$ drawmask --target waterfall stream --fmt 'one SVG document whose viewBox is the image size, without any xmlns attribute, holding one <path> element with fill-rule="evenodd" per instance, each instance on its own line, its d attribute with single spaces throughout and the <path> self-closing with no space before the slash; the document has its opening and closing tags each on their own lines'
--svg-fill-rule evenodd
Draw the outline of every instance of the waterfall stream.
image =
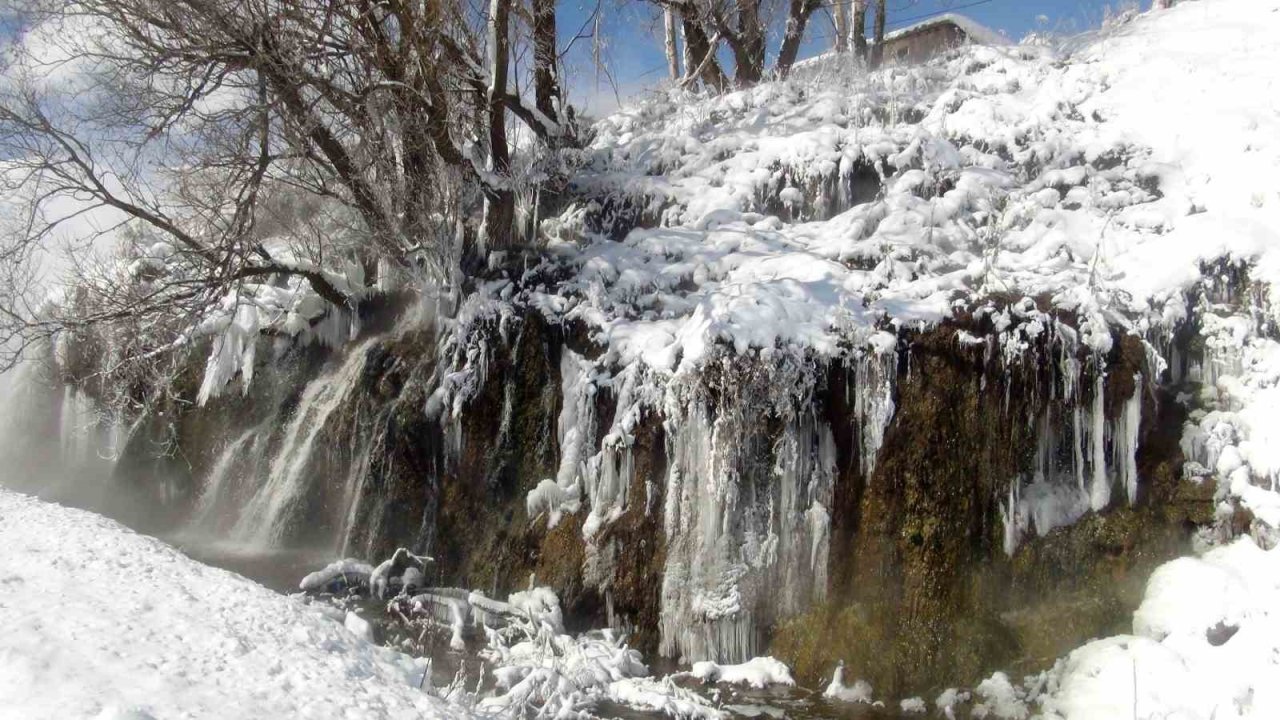
<svg viewBox="0 0 1280 720">
<path fill-rule="evenodd" d="M 314 478 L 309 473 L 317 443 L 331 415 L 346 403 L 352 401 L 352 391 L 364 369 L 368 350 L 377 337 L 372 337 L 350 349 L 340 365 L 307 385 L 285 430 L 280 445 L 255 493 L 248 502 L 229 534 L 237 542 L 252 546 L 265 547 L 276 546 L 283 542 L 290 523 L 296 519 L 293 513 Z"/>
</svg>

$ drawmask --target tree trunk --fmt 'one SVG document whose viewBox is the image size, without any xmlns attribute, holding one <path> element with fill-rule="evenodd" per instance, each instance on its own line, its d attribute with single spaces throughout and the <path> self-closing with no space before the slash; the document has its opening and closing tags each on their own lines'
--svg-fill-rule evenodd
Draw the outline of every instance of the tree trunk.
<svg viewBox="0 0 1280 720">
<path fill-rule="evenodd" d="M 489 170 L 498 180 L 506 180 L 510 169 L 510 160 L 506 134 L 506 94 L 509 64 L 509 27 L 511 0 L 491 0 L 489 21 L 490 83 L 488 90 L 488 114 Z M 506 187 L 487 187 L 484 192 L 483 224 L 481 242 L 483 250 L 503 250 L 511 243 L 514 214 L 514 193 Z"/>
<path fill-rule="evenodd" d="M 682 21 L 688 55 L 691 61 L 686 64 L 686 72 L 691 74 L 696 72 L 706 86 L 718 92 L 728 89 L 728 81 L 714 55 L 714 51 L 706 34 L 697 22 L 685 17 Z"/>
<path fill-rule="evenodd" d="M 884 43 L 886 20 L 886 0 L 876 0 L 876 14 L 874 28 L 874 44 L 871 49 L 870 64 L 873 69 L 880 67 L 883 61 Z"/>
<path fill-rule="evenodd" d="M 734 45 L 736 71 L 735 82 L 740 87 L 746 87 L 756 84 L 763 78 L 765 58 L 765 32 L 760 17 L 760 0 L 737 0 L 738 16 L 738 40 Z"/>
<path fill-rule="evenodd" d="M 678 81 L 682 78 L 677 35 L 677 26 L 675 12 L 668 6 L 664 11 L 664 44 L 665 54 L 668 65 L 669 75 L 672 81 Z"/>
<path fill-rule="evenodd" d="M 682 43 L 683 77 L 692 74 L 696 69 L 701 58 L 694 55 L 691 40 L 686 30 L 686 23 L 683 19 L 683 16 L 677 16 L 675 19 L 680 28 Z"/>
<path fill-rule="evenodd" d="M 866 37 L 866 21 L 868 0 L 853 0 L 854 5 L 853 14 L 853 25 L 851 32 L 853 47 L 858 58 L 865 60 L 868 55 L 868 47 Z"/>
<path fill-rule="evenodd" d="M 795 61 L 809 19 L 821 4 L 821 0 L 790 0 L 784 35 L 777 60 L 776 71 L 780 78 L 786 77 Z"/>
<path fill-rule="evenodd" d="M 558 82 L 556 26 L 556 15 L 555 0 L 533 0 L 533 22 L 535 105 L 539 112 L 552 121 L 559 122 L 558 105 L 560 90 Z"/>
<path fill-rule="evenodd" d="M 847 51 L 849 46 L 849 9 L 848 4 L 849 0 L 836 0 L 833 9 L 834 24 L 835 28 L 834 49 L 837 53 L 843 53 Z"/>
</svg>

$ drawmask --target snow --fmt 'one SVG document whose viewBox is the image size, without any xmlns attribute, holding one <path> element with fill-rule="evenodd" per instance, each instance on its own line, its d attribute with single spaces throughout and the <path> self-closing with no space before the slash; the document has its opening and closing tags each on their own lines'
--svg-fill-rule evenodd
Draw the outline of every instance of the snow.
<svg viewBox="0 0 1280 720">
<path fill-rule="evenodd" d="M 940 14 L 929 19 L 885 34 L 885 42 L 900 38 L 939 25 L 951 24 L 961 28 L 973 42 L 989 45 L 1006 45 L 1011 42 L 1007 37 L 961 14 L 948 12 Z"/>
<path fill-rule="evenodd" d="M 795 686 L 795 682 L 788 667 L 780 661 L 772 657 L 756 657 L 744 663 L 733 665 L 722 665 L 708 661 L 695 662 L 690 672 L 692 676 L 708 683 L 721 683 L 743 685 L 761 689 L 771 685 Z"/>
<path fill-rule="evenodd" d="M 511 607 L 522 613 L 538 626 L 544 626 L 551 632 L 562 634 L 564 630 L 564 623 L 558 597 L 549 587 L 536 587 L 529 590 L 514 593 L 509 596 L 508 602 Z"/>
<path fill-rule="evenodd" d="M 228 572 L 201 565 L 165 545 L 98 516 L 0 489 L 0 627 L 0 717 L 28 720 L 75 717 L 196 718 L 257 717 L 380 718 L 467 717 L 469 713 L 417 689 L 424 668 L 421 662 L 373 645 L 317 611 Z"/>
<path fill-rule="evenodd" d="M 825 698 L 851 703 L 869 704 L 873 702 L 873 688 L 866 680 L 858 679 L 851 685 L 844 685 L 844 666 L 841 662 L 835 670 L 831 681 L 823 693 Z M 908 711 L 907 704 L 904 700 L 903 710 Z M 917 707 L 911 703 L 912 708 Z"/>
<path fill-rule="evenodd" d="M 0 642 L 0 718 L 34 720 L 71 717 L 152 718 L 298 717 L 359 719 L 410 718 L 522 717 L 533 706 L 549 717 L 573 717 L 605 700 L 636 709 L 659 712 L 680 720 L 719 720 L 727 715 L 702 696 L 667 679 L 650 677 L 639 653 L 610 630 L 564 635 L 558 598 L 543 586 L 512 594 L 505 603 L 462 591 L 438 588 L 412 598 L 409 606 L 433 613 L 443 607 L 458 642 L 465 622 L 484 628 L 488 643 L 481 653 L 498 685 L 492 693 L 470 692 L 456 683 L 437 692 L 426 679 L 431 664 L 375 645 L 373 623 L 355 612 L 277 594 L 232 573 L 202 565 L 155 539 L 139 535 L 103 517 L 0 489 Z M 728 677 L 792 684 L 786 667 L 767 657 L 726 671 Z M 301 584 L 318 590 L 345 572 L 369 573 L 369 565 L 342 559 L 309 576 Z"/>
<path fill-rule="evenodd" d="M 1108 717 L 1175 717 L 1189 720 L 1280 717 L 1280 693 L 1275 684 L 1276 661 L 1280 650 L 1280 550 L 1263 550 L 1247 535 L 1195 557 L 1178 558 L 1159 567 L 1149 579 L 1143 601 L 1133 615 L 1133 633 L 1092 641 L 1057 662 L 1050 670 L 1015 684 L 1005 673 L 996 673 L 976 687 L 973 716 L 1021 719 L 1069 720 Z M 959 694 L 937 700 L 940 707 L 958 702 Z"/>
<path fill-rule="evenodd" d="M 639 710 L 656 711 L 681 720 L 719 720 L 726 715 L 699 694 L 674 684 L 672 677 L 658 678 L 650 677 L 638 651 L 627 647 L 620 637 L 608 630 L 570 636 L 557 631 L 547 622 L 516 617 L 512 623 L 498 630 L 486 629 L 488 644 L 481 656 L 493 667 L 492 674 L 498 686 L 494 693 L 479 700 L 476 707 L 483 713 L 504 716 L 522 716 L 531 707 L 539 717 L 575 717 L 577 713 L 605 700 Z M 528 604 L 536 594 L 539 603 L 549 602 L 555 596 L 546 591 L 512 598 L 514 604 Z"/>
<path fill-rule="evenodd" d="M 374 638 L 372 626 L 368 621 L 362 618 L 354 612 L 348 611 L 344 617 L 343 622 L 343 626 L 355 636 L 367 642 L 373 642 Z"/>
<path fill-rule="evenodd" d="M 336 582 L 343 586 L 358 585 L 367 585 L 374 568 L 367 563 L 354 559 L 349 558 L 336 561 L 319 570 L 306 575 L 299 583 L 299 589 L 305 592 L 320 592 Z"/>
<path fill-rule="evenodd" d="M 922 714 L 927 712 L 927 704 L 922 698 L 916 697 L 912 697 L 901 700 L 899 704 L 901 711 L 905 714 Z"/>
<path fill-rule="evenodd" d="M 824 598 L 835 460 L 830 427 L 805 412 L 822 364 L 840 360 L 848 370 L 863 473 L 868 480 L 894 409 L 900 332 L 930 328 L 965 312 L 992 322 L 994 336 L 957 332 L 956 342 L 1012 364 L 1040 342 L 1052 345 L 1068 386 L 1042 418 L 1035 469 L 1011 481 L 1000 508 L 1008 554 L 1032 531 L 1040 535 L 1141 494 L 1135 456 L 1145 387 L 1172 361 L 1171 337 L 1193 314 L 1206 356 L 1187 376 L 1201 384 L 1182 440 L 1192 476 L 1218 485 L 1222 527 L 1236 505 L 1253 513 L 1253 536 L 1226 546 L 1221 527 L 1201 544 L 1207 554 L 1166 565 L 1153 578 L 1131 636 L 1096 641 L 1066 658 L 1034 688 L 995 674 L 969 695 L 956 690 L 937 698 L 944 712 L 972 698 L 975 712 L 1014 717 L 1037 706 L 1051 717 L 1131 716 L 1135 699 L 1144 716 L 1271 717 L 1275 693 L 1257 678 L 1272 665 L 1276 634 L 1261 599 L 1274 597 L 1272 547 L 1280 538 L 1280 361 L 1274 300 L 1280 277 L 1280 121 L 1272 101 L 1280 59 L 1280 7 L 1275 0 L 1201 0 L 1118 24 L 1069 56 L 1048 46 L 961 47 L 932 64 L 831 79 L 817 61 L 793 79 L 708 98 L 663 93 L 601 121 L 575 187 L 600 199 L 543 222 L 555 271 L 545 283 L 489 282 L 458 311 L 452 350 L 461 359 L 427 403 L 427 415 L 447 425 L 487 375 L 486 347 L 469 345 L 468 324 L 524 302 L 560 323 L 581 323 L 601 351 L 590 359 L 566 349 L 561 357 L 560 467 L 526 497 L 530 517 L 545 512 L 549 524 L 588 507 L 583 534 L 588 546 L 634 502 L 661 514 L 668 549 L 661 590 L 660 646 L 668 655 L 718 661 L 702 667 L 708 677 L 761 672 L 756 654 L 761 630 L 779 619 Z M 557 601 L 535 589 L 504 604 L 473 595 L 421 598 L 448 613 L 455 638 L 491 610 L 532 616 L 530 638 L 496 640 L 505 692 L 486 704 L 509 708 L 533 698 L 567 712 L 592 699 L 616 697 L 690 717 L 703 713 L 641 674 L 617 639 L 564 636 Z M 338 312 L 311 331 L 323 308 L 301 283 L 249 287 L 216 310 L 198 332 L 216 337 L 206 377 L 210 395 L 235 379 L 250 382 L 256 335 L 265 328 L 349 340 L 354 328 Z M 301 494 L 317 434 L 361 374 L 365 347 L 355 346 L 339 366 L 306 389 L 266 482 L 243 516 L 236 535 L 265 545 L 278 541 L 290 507 Z M 645 411 L 662 410 L 670 460 L 662 509 L 630 496 L 632 435 Z M 1104 414 L 1105 358 L 1125 333 L 1142 338 L 1150 355 L 1116 418 Z M 741 439 L 764 416 L 783 425 L 765 499 L 749 496 Z M 1223 261 L 1249 264 L 1254 287 L 1244 308 L 1209 291 Z M 618 400 L 612 426 L 595 416 L 595 394 L 604 389 Z M 754 385 L 732 372 L 745 357 L 767 376 Z M 715 375 L 729 378 L 713 405 L 700 382 Z M 1224 645 L 1208 640 L 1236 628 Z"/>
<path fill-rule="evenodd" d="M 1199 7 L 1180 8 L 1121 27 L 1066 62 L 1046 47 L 965 47 L 924 68 L 890 68 L 874 75 L 772 83 L 688 104 L 688 98 L 659 96 L 601 121 L 593 146 L 594 160 L 576 185 L 642 207 L 645 222 L 619 242 L 591 242 L 580 252 L 558 246 L 580 269 L 563 287 L 559 313 L 586 320 L 623 365 L 637 359 L 666 373 L 695 372 L 718 344 L 736 351 L 793 346 L 828 357 L 867 341 L 870 328 L 887 320 L 906 328 L 950 318 L 955 296 L 980 297 L 992 291 L 1051 297 L 1054 307 L 1080 314 L 1083 343 L 1102 354 L 1110 350 L 1111 330 L 1141 334 L 1170 327 L 1185 316 L 1185 297 L 1202 277 L 1198 263 L 1220 257 L 1254 260 L 1275 273 L 1279 199 L 1258 190 L 1275 174 L 1280 120 L 1254 99 L 1274 82 L 1267 72 L 1277 58 L 1263 29 L 1276 22 L 1267 3 L 1258 3 L 1223 20 Z M 1232 47 L 1175 40 L 1199 34 L 1206 21 L 1214 24 L 1205 34 Z M 857 190 L 861 177 L 881 185 L 881 195 Z M 888 104 L 904 110 L 886 121 L 874 114 Z M 551 221 L 566 226 L 582 220 L 573 213 Z M 1244 140 L 1222 131 L 1223 125 L 1248 131 Z M 770 197 L 791 209 L 770 207 Z"/>
<path fill-rule="evenodd" d="M 1133 634 L 1097 640 L 1072 652 L 1049 671 L 1018 684 L 999 672 L 978 686 L 975 710 L 1000 718 L 1040 717 L 1063 720 L 1104 717 L 1269 718 L 1280 716 L 1275 663 L 1280 654 L 1280 630 L 1275 609 L 1280 582 L 1280 551 L 1274 550 L 1280 519 L 1275 428 L 1280 426 L 1280 344 L 1274 340 L 1276 287 L 1280 279 L 1280 216 L 1280 117 L 1269 102 L 1280 62 L 1280 3 L 1205 0 L 1139 16 L 1085 47 L 1064 71 L 1063 87 L 1102 82 L 1078 107 L 1119 138 L 1149 147 L 1147 175 L 1158 178 L 1162 198 L 1117 212 L 1115 220 L 1139 234 L 1127 239 L 1127 230 L 1104 246 L 1117 286 L 1134 297 L 1174 299 L 1198 282 L 1205 293 L 1189 298 L 1196 307 L 1205 358 L 1189 367 L 1189 380 L 1200 383 L 1182 439 L 1189 479 L 1218 483 L 1219 525 L 1201 534 L 1200 555 L 1172 560 L 1154 571 L 1133 621 Z M 1248 264 L 1254 288 L 1238 288 L 1239 302 L 1221 290 L 1231 279 L 1215 276 L 1218 260 Z M 1112 451 L 1136 444 L 1133 398 L 1122 412 Z M 1233 539 L 1227 526 L 1234 504 L 1253 512 L 1251 534 Z M 1186 313 L 1168 302 L 1168 316 L 1159 317 L 1154 302 L 1144 322 L 1150 332 Z M 1122 486 L 1133 499 L 1137 469 L 1121 461 Z"/>
<path fill-rule="evenodd" d="M 1280 119 L 1262 101 L 1280 59 L 1276 4 L 1208 0 L 1122 22 L 1068 49 L 1042 45 L 963 46 L 926 65 L 848 74 L 833 61 L 813 61 L 791 79 L 706 98 L 662 92 L 600 121 L 574 188 L 596 198 L 543 222 L 560 276 L 519 296 L 554 321 L 581 323 L 603 352 L 590 362 L 571 356 L 562 367 L 561 439 L 570 450 L 558 474 L 528 495 L 529 508 L 554 520 L 588 502 L 587 542 L 628 507 L 630 429 L 617 427 L 597 449 L 580 444 L 598 435 L 587 389 L 628 387 L 627 418 L 653 408 L 662 412 L 671 449 L 663 520 L 669 549 L 662 590 L 661 650 L 691 660 L 742 661 L 758 652 L 760 595 L 778 591 L 782 617 L 822 597 L 825 575 L 791 570 L 824 563 L 828 488 L 822 456 L 797 473 L 779 473 L 779 488 L 816 486 L 769 523 L 724 534 L 727 517 L 750 518 L 773 509 L 745 494 L 736 439 L 745 435 L 741 417 L 798 417 L 814 384 L 794 379 L 837 360 L 852 369 L 851 402 L 858 417 L 861 471 L 869 479 L 892 413 L 900 332 L 928 329 L 966 312 L 995 325 L 990 338 L 958 331 L 956 344 L 985 350 L 1009 367 L 1048 340 L 1066 386 L 1036 422 L 1043 428 L 1036 469 L 1012 479 L 1001 507 L 1005 550 L 1013 555 L 1022 541 L 1142 496 L 1136 459 L 1145 390 L 1171 365 L 1171 337 L 1195 317 L 1207 342 L 1217 331 L 1209 315 L 1234 316 L 1198 303 L 1219 261 L 1247 262 L 1265 300 L 1280 280 L 1280 200 L 1270 188 L 1280 186 Z M 1260 539 L 1280 518 L 1275 369 L 1280 367 L 1262 320 L 1252 316 L 1240 343 L 1208 343 L 1212 383 L 1184 443 L 1204 468 L 1232 470 L 1216 480 L 1233 501 L 1253 511 Z M 714 413 L 691 387 L 728 367 L 741 357 L 776 375 L 777 397 L 728 398 Z M 1110 417 L 1106 413 L 1107 358 L 1122 335 L 1139 337 L 1147 351 L 1132 393 Z M 791 434 L 779 448 L 808 446 Z M 823 433 L 797 424 L 787 433 Z"/>
<path fill-rule="evenodd" d="M 610 699 L 631 708 L 659 712 L 676 720 L 720 720 L 728 716 L 725 712 L 708 704 L 701 696 L 675 685 L 669 677 L 658 680 L 647 678 L 628 678 L 610 683 L 607 691 Z"/>
</svg>

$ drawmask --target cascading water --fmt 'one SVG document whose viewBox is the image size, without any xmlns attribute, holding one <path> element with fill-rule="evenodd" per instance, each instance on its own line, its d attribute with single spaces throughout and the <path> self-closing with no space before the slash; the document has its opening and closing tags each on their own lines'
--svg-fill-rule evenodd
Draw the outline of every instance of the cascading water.
<svg viewBox="0 0 1280 720">
<path fill-rule="evenodd" d="M 279 545 L 284 540 L 290 524 L 297 520 L 294 514 L 313 479 L 309 474 L 317 442 L 329 419 L 343 404 L 353 402 L 353 390 L 364 369 L 369 348 L 379 338 L 373 337 L 351 348 L 341 364 L 331 372 L 324 374 L 307 385 L 285 429 L 277 451 L 266 470 L 266 477 L 243 509 L 230 534 L 235 541 L 251 546 L 268 547 Z"/>
<path fill-rule="evenodd" d="M 243 469 L 246 459 L 244 453 L 247 448 L 256 456 L 260 438 L 265 432 L 265 428 L 253 427 L 225 446 L 207 475 L 203 489 L 191 517 L 189 524 L 192 529 L 215 531 L 222 516 L 221 511 L 229 504 L 231 487 L 234 482 L 233 476 L 237 469 Z"/>
<path fill-rule="evenodd" d="M 68 384 L 63 387 L 63 395 L 59 415 L 59 446 L 62 460 L 73 466 L 79 466 L 91 461 L 96 454 L 98 419 L 93 406 L 88 397 L 73 385 Z"/>
</svg>

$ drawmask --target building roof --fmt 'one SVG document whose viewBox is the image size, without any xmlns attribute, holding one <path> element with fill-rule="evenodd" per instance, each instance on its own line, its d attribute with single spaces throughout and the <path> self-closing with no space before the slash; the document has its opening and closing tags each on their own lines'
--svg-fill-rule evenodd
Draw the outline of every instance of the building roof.
<svg viewBox="0 0 1280 720">
<path fill-rule="evenodd" d="M 1009 39 L 1000 33 L 977 22 L 966 16 L 955 13 L 945 13 L 929 18 L 919 23 L 902 28 L 886 34 L 884 39 L 886 43 L 942 25 L 951 24 L 957 27 L 976 43 L 990 45 L 1007 45 L 1011 43 Z"/>
</svg>

